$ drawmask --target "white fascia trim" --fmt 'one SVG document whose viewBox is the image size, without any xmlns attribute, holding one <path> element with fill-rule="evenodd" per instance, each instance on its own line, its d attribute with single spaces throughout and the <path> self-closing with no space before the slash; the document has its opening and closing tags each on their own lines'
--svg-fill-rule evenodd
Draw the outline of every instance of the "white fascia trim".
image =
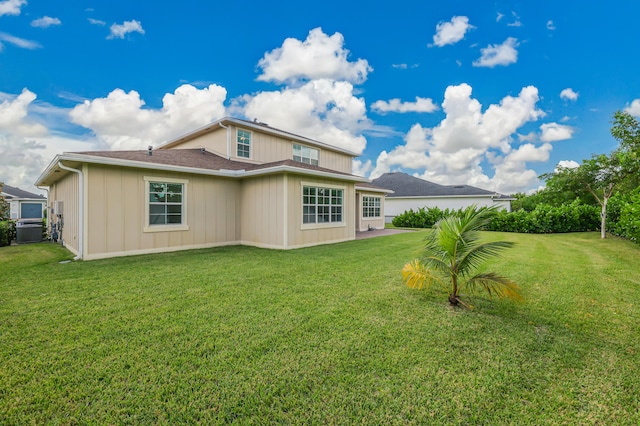
<svg viewBox="0 0 640 426">
<path fill-rule="evenodd" d="M 284 139 L 292 140 L 320 147 L 329 150 L 349 155 L 356 158 L 360 154 L 322 142 L 269 127 L 247 121 L 240 120 L 230 117 L 225 117 L 210 124 L 204 126 L 159 145 L 156 149 L 162 149 L 169 148 L 181 142 L 187 141 L 215 129 L 219 128 L 221 124 L 226 125 L 233 124 L 234 126 L 248 128 L 256 130 L 281 137 Z"/>
<path fill-rule="evenodd" d="M 294 173 L 354 182 L 368 182 L 368 179 L 356 176 L 346 175 L 336 173 L 298 168 L 284 165 L 248 171 L 244 170 L 230 170 L 224 169 L 216 170 L 152 163 L 131 160 L 127 160 L 105 157 L 80 154 L 64 153 L 66 154 L 56 156 L 54 160 L 38 179 L 38 183 L 47 178 L 56 168 L 59 161 L 67 161 L 86 162 L 96 164 L 131 167 L 153 170 L 158 170 L 183 173 L 236 178 L 257 176 L 278 173 Z"/>
<path fill-rule="evenodd" d="M 384 193 L 389 194 L 395 193 L 395 191 L 387 189 L 379 188 L 374 188 L 358 186 L 356 183 L 355 189 L 359 191 L 368 192 Z"/>
<path fill-rule="evenodd" d="M 452 198 L 488 198 L 498 200 L 496 199 L 500 199 L 494 195 L 444 195 L 440 196 L 395 196 L 387 197 L 387 199 L 431 199 Z"/>
<path fill-rule="evenodd" d="M 80 154 L 63 154 L 62 160 L 83 162 L 87 162 L 95 164 L 109 165 L 131 167 L 155 170 L 169 171 L 194 174 L 203 174 L 228 177 L 240 176 L 245 170 L 228 170 L 224 169 L 218 170 L 205 169 L 183 166 L 170 165 L 158 163 L 154 163 L 132 160 L 127 160 L 105 157 Z"/>
<path fill-rule="evenodd" d="M 58 163 L 60 159 L 60 155 L 56 155 L 49 165 L 47 167 L 40 175 L 37 179 L 34 184 L 36 186 L 50 186 L 48 185 L 42 185 L 41 183 L 43 180 L 51 175 L 57 167 Z"/>
<path fill-rule="evenodd" d="M 241 177 L 247 177 L 258 176 L 266 174 L 283 173 L 290 173 L 321 177 L 345 181 L 358 182 L 368 182 L 368 179 L 357 176 L 340 174 L 336 173 L 300 168 L 284 165 L 277 166 L 247 171 L 242 171 Z"/>
</svg>

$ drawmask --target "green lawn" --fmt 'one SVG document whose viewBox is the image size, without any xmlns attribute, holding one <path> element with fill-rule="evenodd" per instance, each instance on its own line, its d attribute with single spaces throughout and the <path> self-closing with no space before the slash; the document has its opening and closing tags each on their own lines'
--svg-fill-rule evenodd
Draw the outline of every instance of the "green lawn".
<svg viewBox="0 0 640 426">
<path fill-rule="evenodd" d="M 520 282 L 526 302 L 521 304 L 474 297 L 474 311 L 450 308 L 443 293 L 410 290 L 401 283 L 400 268 L 414 257 L 427 230 L 292 251 L 273 251 L 242 246 L 86 262 L 57 263 L 71 256 L 62 248 L 48 244 L 0 248 L 0 424 L 127 424 L 226 423 L 249 424 L 640 424 L 640 247 L 619 239 L 599 240 L 597 233 L 554 235 L 485 234 L 486 238 L 517 241 L 517 246 L 489 267 Z"/>
</svg>

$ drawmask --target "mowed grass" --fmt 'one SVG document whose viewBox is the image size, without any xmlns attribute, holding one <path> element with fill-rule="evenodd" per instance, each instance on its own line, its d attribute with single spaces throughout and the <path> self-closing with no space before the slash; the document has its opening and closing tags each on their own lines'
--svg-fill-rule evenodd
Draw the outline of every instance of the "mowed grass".
<svg viewBox="0 0 640 426">
<path fill-rule="evenodd" d="M 474 310 L 453 309 L 439 291 L 418 292 L 402 285 L 400 268 L 416 255 L 427 230 L 292 251 L 274 251 L 243 246 L 85 262 L 57 263 L 70 257 L 64 249 L 48 244 L 0 248 L 0 424 L 275 424 L 640 424 L 640 247 L 614 237 L 601 242 L 597 233 L 554 235 L 484 234 L 486 239 L 507 239 L 518 245 L 487 267 L 519 281 L 527 302 L 519 304 L 474 296 Z"/>
</svg>

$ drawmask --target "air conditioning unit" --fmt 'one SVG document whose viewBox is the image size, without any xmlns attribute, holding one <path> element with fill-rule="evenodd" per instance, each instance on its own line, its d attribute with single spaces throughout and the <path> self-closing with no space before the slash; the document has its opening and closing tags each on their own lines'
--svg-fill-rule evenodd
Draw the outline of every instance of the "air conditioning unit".
<svg viewBox="0 0 640 426">
<path fill-rule="evenodd" d="M 63 201 L 54 201 L 54 215 L 59 215 L 59 216 L 63 215 Z"/>
</svg>

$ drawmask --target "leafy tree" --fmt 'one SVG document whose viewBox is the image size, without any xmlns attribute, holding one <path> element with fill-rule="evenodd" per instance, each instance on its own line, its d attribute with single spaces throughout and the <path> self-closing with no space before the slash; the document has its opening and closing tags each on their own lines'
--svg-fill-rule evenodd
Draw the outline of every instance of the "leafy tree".
<svg viewBox="0 0 640 426">
<path fill-rule="evenodd" d="M 626 112 L 617 111 L 614 115 L 611 133 L 620 143 L 619 147 L 608 155 L 602 154 L 594 155 L 589 159 L 584 160 L 578 168 L 560 168 L 553 173 L 540 176 L 547 181 L 547 189 L 552 192 L 575 193 L 578 197 L 586 191 L 594 198 L 601 208 L 601 238 L 606 238 L 607 207 L 609 200 L 620 188 L 627 187 L 632 188 L 637 186 L 640 169 L 640 125 L 636 119 Z"/>
<path fill-rule="evenodd" d="M 8 220 L 10 217 L 10 207 L 8 203 L 5 199 L 4 196 L 0 195 L 0 221 Z M 0 192 L 1 192 L 3 185 L 2 181 L 1 183 L 0 181 Z"/>
<path fill-rule="evenodd" d="M 461 292 L 466 289 L 472 292 L 483 290 L 492 295 L 518 300 L 522 300 L 518 286 L 511 280 L 492 272 L 475 273 L 483 262 L 499 254 L 502 250 L 512 247 L 514 243 L 505 241 L 489 242 L 481 242 L 479 232 L 491 219 L 496 210 L 495 208 L 477 210 L 475 206 L 470 206 L 461 212 L 443 218 L 434 225 L 434 230 L 427 238 L 421 257 L 406 264 L 402 271 L 403 280 L 411 288 L 427 288 L 436 283 L 443 285 L 449 292 L 448 302 L 455 307 L 460 304 L 470 307 L 461 300 Z"/>
</svg>

